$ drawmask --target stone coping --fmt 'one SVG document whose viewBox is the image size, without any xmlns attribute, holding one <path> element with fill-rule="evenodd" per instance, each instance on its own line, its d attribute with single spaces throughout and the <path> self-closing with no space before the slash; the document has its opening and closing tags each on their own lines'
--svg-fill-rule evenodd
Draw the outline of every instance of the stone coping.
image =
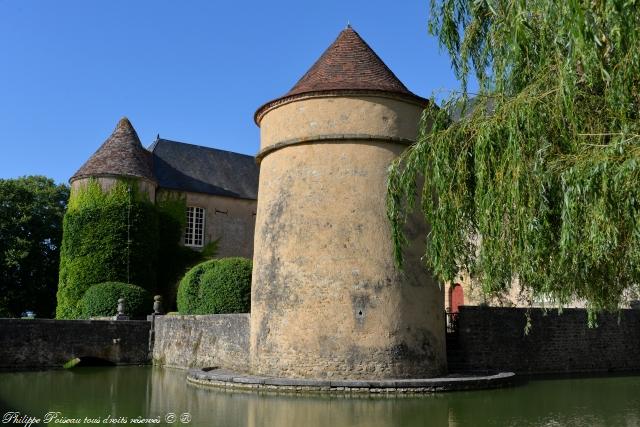
<svg viewBox="0 0 640 427">
<path fill-rule="evenodd" d="M 0 318 L 0 322 L 23 324 L 49 323 L 66 324 L 98 324 L 102 325 L 108 322 L 108 323 L 120 325 L 125 324 L 136 324 L 147 323 L 149 321 L 142 319 L 114 320 L 110 317 L 108 318 L 75 319 L 60 319 L 38 318 L 29 319 L 23 318 Z M 30 322 L 32 323 L 25 323 Z"/>
<path fill-rule="evenodd" d="M 296 138 L 271 144 L 260 150 L 256 155 L 256 161 L 259 165 L 265 156 L 271 153 L 286 147 L 304 144 L 316 144 L 327 143 L 338 144 L 344 141 L 359 143 L 368 142 L 389 143 L 393 143 L 407 146 L 413 144 L 415 140 L 403 138 L 380 135 L 364 134 L 326 134 L 303 138 Z"/>
<path fill-rule="evenodd" d="M 507 372 L 484 376 L 468 375 L 449 375 L 445 377 L 421 379 L 350 380 L 346 380 L 283 378 L 244 374 L 218 368 L 189 369 L 186 382 L 197 385 L 233 391 L 240 390 L 299 393 L 339 393 L 344 394 L 365 393 L 388 394 L 405 394 L 428 393 L 486 389 L 514 386 L 517 378 L 513 372 Z"/>
</svg>

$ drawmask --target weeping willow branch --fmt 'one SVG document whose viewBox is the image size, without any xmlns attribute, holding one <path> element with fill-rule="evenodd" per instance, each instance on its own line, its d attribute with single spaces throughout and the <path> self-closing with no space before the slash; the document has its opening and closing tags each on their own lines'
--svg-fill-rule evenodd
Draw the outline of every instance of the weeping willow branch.
<svg viewBox="0 0 640 427">
<path fill-rule="evenodd" d="M 540 296 L 561 306 L 576 300 L 585 301 L 593 317 L 599 310 L 614 310 L 624 302 L 625 297 L 640 281 L 640 1 L 571 0 L 564 2 L 541 0 L 431 0 L 430 30 L 450 55 L 454 71 L 462 83 L 462 92 L 423 114 L 418 140 L 389 168 L 387 208 L 392 229 L 396 260 L 402 266 L 402 249 L 407 241 L 401 230 L 421 194 L 421 209 L 431 228 L 425 251 L 427 263 L 441 281 L 452 280 L 462 269 L 473 273 L 489 295 L 506 291 L 516 278 L 535 297 Z M 472 73 L 480 83 L 480 95 L 469 100 L 465 85 Z M 424 176 L 422 188 L 417 187 L 417 177 Z"/>
</svg>

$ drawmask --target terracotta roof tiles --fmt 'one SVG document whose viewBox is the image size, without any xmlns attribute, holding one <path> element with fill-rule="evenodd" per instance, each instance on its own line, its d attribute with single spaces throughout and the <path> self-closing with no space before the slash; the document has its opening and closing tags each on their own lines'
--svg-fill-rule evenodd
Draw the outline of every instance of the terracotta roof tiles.
<svg viewBox="0 0 640 427">
<path fill-rule="evenodd" d="M 377 90 L 408 94 L 412 94 L 354 29 L 348 27 L 340 33 L 336 40 L 329 47 L 316 62 L 285 96 L 289 96 L 309 92 L 345 89 L 360 89 Z"/>
<path fill-rule="evenodd" d="M 426 106 L 427 100 L 412 93 L 395 75 L 365 41 L 351 27 L 347 27 L 339 34 L 337 38 L 297 83 L 284 96 L 269 102 L 258 109 L 255 115 L 257 124 L 266 110 L 282 101 L 305 94 L 319 94 L 339 91 L 374 92 L 395 94 Z"/>
</svg>

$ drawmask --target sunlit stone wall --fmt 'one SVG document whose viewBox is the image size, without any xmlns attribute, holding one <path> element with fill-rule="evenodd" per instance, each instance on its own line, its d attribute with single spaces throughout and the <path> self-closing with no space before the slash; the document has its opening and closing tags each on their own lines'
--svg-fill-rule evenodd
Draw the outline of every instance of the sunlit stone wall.
<svg viewBox="0 0 640 427">
<path fill-rule="evenodd" d="M 394 266 L 391 234 L 385 208 L 387 169 L 416 137 L 423 106 L 388 97 L 343 95 L 330 97 L 311 97 L 281 105 L 268 111 L 261 120 L 261 166 L 254 249 L 251 320 L 251 369 L 253 373 L 276 376 L 304 378 L 400 378 L 437 376 L 446 372 L 442 291 L 420 260 L 427 231 L 423 222 L 411 222 L 407 235 L 410 240 L 404 272 Z"/>
<path fill-rule="evenodd" d="M 217 314 L 215 315 L 172 315 L 156 317 L 153 356 L 153 365 L 181 368 L 192 368 L 219 367 L 236 370 L 242 372 L 247 371 L 249 358 L 249 314 Z"/>
</svg>

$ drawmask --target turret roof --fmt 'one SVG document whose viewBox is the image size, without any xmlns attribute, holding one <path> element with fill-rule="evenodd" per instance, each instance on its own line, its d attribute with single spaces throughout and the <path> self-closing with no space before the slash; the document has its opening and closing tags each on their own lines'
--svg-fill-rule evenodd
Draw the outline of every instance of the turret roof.
<svg viewBox="0 0 640 427">
<path fill-rule="evenodd" d="M 111 176 L 111 175 L 146 178 L 155 181 L 152 166 L 152 158 L 150 153 L 143 147 L 135 130 L 127 118 L 123 117 L 118 123 L 114 131 L 100 147 L 70 179 L 70 181 L 95 176 Z"/>
<path fill-rule="evenodd" d="M 297 83 L 283 96 L 267 103 L 258 109 L 254 116 L 258 124 L 265 111 L 274 105 L 303 94 L 319 94 L 340 91 L 352 91 L 391 93 L 409 99 L 426 106 L 427 100 L 412 93 L 395 75 L 355 30 L 349 26 L 340 33 L 336 39 Z"/>
</svg>

